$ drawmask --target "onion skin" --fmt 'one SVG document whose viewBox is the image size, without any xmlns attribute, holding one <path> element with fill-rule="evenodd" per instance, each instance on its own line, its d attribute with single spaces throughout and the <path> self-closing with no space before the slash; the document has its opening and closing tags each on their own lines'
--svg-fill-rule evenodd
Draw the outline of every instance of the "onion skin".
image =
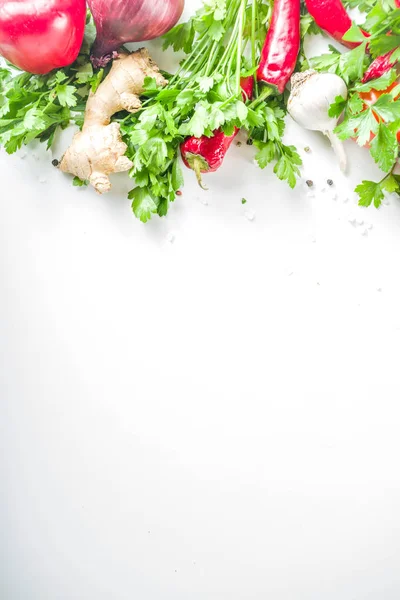
<svg viewBox="0 0 400 600">
<path fill-rule="evenodd" d="M 184 5 L 184 0 L 88 0 L 88 4 L 93 16 L 96 27 L 97 35 L 92 51 L 92 61 L 95 66 L 103 66 L 110 60 L 113 52 L 118 50 L 123 45 L 130 42 L 136 42 L 150 40 L 162 35 L 171 29 L 178 21 L 183 11 Z"/>
<path fill-rule="evenodd" d="M 86 17 L 86 0 L 0 0 L 0 54 L 10 62 L 22 70 L 35 74 L 45 74 L 56 68 L 64 67 L 74 62 L 78 55 L 83 40 Z"/>
</svg>

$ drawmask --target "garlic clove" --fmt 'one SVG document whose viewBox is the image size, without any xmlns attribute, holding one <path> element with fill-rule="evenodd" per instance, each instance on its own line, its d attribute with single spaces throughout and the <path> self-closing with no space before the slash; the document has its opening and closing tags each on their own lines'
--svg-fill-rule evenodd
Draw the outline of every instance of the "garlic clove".
<svg viewBox="0 0 400 600">
<path fill-rule="evenodd" d="M 294 74 L 291 80 L 292 88 L 288 103 L 288 111 L 291 116 L 299 125 L 308 130 L 319 131 L 326 135 L 330 140 L 333 148 L 339 160 L 340 167 L 342 171 L 346 170 L 347 161 L 343 145 L 333 132 L 337 123 L 337 119 L 329 116 L 329 108 L 337 96 L 347 97 L 347 88 L 345 82 L 337 75 L 330 73 L 319 73 L 314 70 L 310 70 Z"/>
</svg>

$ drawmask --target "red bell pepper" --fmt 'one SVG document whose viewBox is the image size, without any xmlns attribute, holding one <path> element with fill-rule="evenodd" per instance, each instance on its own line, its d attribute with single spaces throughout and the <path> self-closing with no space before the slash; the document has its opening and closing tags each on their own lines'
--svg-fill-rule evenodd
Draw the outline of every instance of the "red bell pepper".
<svg viewBox="0 0 400 600">
<path fill-rule="evenodd" d="M 275 88 L 278 93 L 282 94 L 295 68 L 300 46 L 300 0 L 274 0 L 271 22 L 261 54 L 260 64 L 257 73 L 257 77 L 258 81 L 266 83 Z"/>
<path fill-rule="evenodd" d="M 72 63 L 77 58 L 83 39 L 86 17 L 86 0 L 9 0 L 0 0 L 0 54 L 20 69 L 36 74 L 45 74 L 56 68 L 64 67 Z"/>
</svg>

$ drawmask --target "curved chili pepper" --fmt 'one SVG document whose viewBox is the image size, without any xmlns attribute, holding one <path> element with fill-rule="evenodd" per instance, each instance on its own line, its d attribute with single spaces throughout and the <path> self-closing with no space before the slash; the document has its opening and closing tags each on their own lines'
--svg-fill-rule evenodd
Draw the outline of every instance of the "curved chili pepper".
<svg viewBox="0 0 400 600">
<path fill-rule="evenodd" d="M 376 79 L 384 75 L 388 71 L 393 68 L 397 61 L 392 62 L 391 57 L 395 50 L 392 50 L 384 55 L 376 58 L 370 65 L 364 75 L 362 79 L 362 83 L 366 83 L 371 80 Z"/>
<path fill-rule="evenodd" d="M 222 164 L 225 156 L 228 150 L 239 131 L 239 128 L 235 127 L 234 131 L 229 137 L 220 130 L 215 131 L 213 137 L 206 137 L 204 134 L 201 138 L 191 137 L 187 138 L 181 145 L 181 154 L 185 166 L 195 171 L 196 176 L 200 186 L 204 188 L 201 178 L 201 173 L 215 172 Z M 246 101 L 252 97 L 254 84 L 253 76 L 241 79 L 241 84 L 243 100 Z"/>
<path fill-rule="evenodd" d="M 36 74 L 45 74 L 54 69 L 69 65 L 77 58 L 83 40 L 86 17 L 86 0 L 48 0 L 44 1 L 30 0 L 26 1 L 0 0 L 0 54 L 20 69 Z"/>
<path fill-rule="evenodd" d="M 352 25 L 351 19 L 341 1 L 342 0 L 305 0 L 308 11 L 314 19 L 318 26 L 336 40 L 351 49 L 360 45 L 360 42 L 350 42 L 343 40 L 343 37 Z M 368 33 L 363 30 L 363 34 L 367 37 L 369 37 Z"/>
<path fill-rule="evenodd" d="M 257 73 L 257 77 L 258 81 L 266 83 L 272 86 L 277 90 L 279 94 L 282 94 L 295 68 L 300 46 L 300 0 L 274 0 L 271 22 L 261 54 L 260 64 Z"/>
</svg>

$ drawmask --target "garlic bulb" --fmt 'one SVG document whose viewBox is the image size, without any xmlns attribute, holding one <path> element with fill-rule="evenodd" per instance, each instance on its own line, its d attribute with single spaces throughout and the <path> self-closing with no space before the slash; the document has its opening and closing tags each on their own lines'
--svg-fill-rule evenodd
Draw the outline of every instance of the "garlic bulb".
<svg viewBox="0 0 400 600">
<path fill-rule="evenodd" d="M 328 137 L 339 160 L 340 168 L 345 172 L 347 161 L 343 145 L 334 132 L 338 120 L 328 115 L 329 108 L 337 96 L 342 96 L 345 100 L 347 96 L 347 88 L 345 82 L 337 75 L 330 73 L 319 73 L 313 70 L 308 70 L 302 73 L 295 73 L 291 80 L 292 88 L 288 103 L 288 111 L 292 118 L 302 127 L 309 130 L 320 131 Z"/>
</svg>

